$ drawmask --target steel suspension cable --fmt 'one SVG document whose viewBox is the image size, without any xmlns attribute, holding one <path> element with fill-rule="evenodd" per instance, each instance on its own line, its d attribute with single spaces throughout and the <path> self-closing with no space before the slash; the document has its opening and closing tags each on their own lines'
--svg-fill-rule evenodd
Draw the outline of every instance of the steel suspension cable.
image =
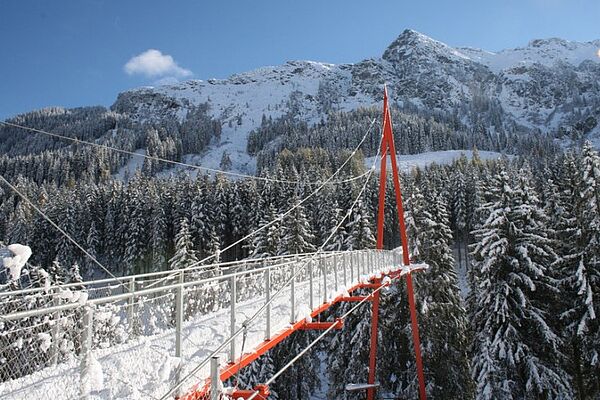
<svg viewBox="0 0 600 400">
<path fill-rule="evenodd" d="M 240 239 L 232 243 L 224 248 L 219 250 L 219 254 L 220 254 L 236 246 L 276 223 L 281 221 L 290 214 L 297 208 L 301 206 L 313 197 L 329 183 L 353 158 L 367 138 L 373 125 L 369 129 L 365 134 L 357 146 L 336 171 L 323 182 L 316 189 L 278 217 L 254 230 Z M 217 253 L 210 255 L 183 268 L 185 270 L 192 268 L 216 257 Z M 377 154 L 374 158 L 374 162 L 371 168 L 362 175 L 366 177 L 368 182 L 374 170 L 375 170 L 376 160 L 380 152 L 380 146 L 379 144 Z M 151 287 L 167 279 L 173 278 L 175 274 L 167 276 L 151 285 Z"/>
<path fill-rule="evenodd" d="M 362 196 L 366 189 L 369 181 L 375 170 L 376 162 L 380 152 L 378 151 L 368 175 L 360 191 L 354 200 L 352 204 L 345 214 L 313 256 L 302 262 L 301 267 L 272 295 L 269 300 L 258 309 L 254 314 L 247 318 L 240 328 L 232 335 L 220 345 L 207 357 L 194 368 L 183 378 L 174 385 L 166 394 L 161 397 L 161 400 L 165 400 L 172 394 L 180 388 L 187 379 L 191 377 L 208 363 L 213 356 L 217 354 L 241 333 L 249 323 L 255 320 L 274 300 L 304 269 L 310 263 L 320 254 L 326 245 L 333 237 L 347 218 L 350 216 L 354 208 Z M 382 136 L 379 140 L 383 140 Z"/>
<path fill-rule="evenodd" d="M 227 175 L 239 178 L 252 179 L 256 180 L 283 184 L 298 185 L 320 185 L 321 181 L 313 182 L 297 181 L 246 174 L 206 167 L 144 154 L 118 148 L 104 144 L 92 142 L 81 139 L 71 137 L 61 134 L 50 132 L 40 129 L 25 126 L 5 121 L 0 121 L 0 124 L 33 132 L 42 134 L 56 138 L 73 142 L 75 144 L 83 144 L 132 156 L 145 158 L 151 160 L 188 168 L 219 174 Z M 366 175 L 364 172 L 363 174 L 342 180 L 330 182 L 327 184 L 335 184 L 351 182 L 360 179 Z M 376 119 L 372 119 L 367 132 L 370 132 L 375 123 Z"/>
<path fill-rule="evenodd" d="M 12 190 L 24 201 L 28 204 L 38 213 L 49 223 L 57 230 L 80 250 L 92 261 L 97 265 L 105 272 L 117 281 L 124 288 L 129 291 L 128 286 L 113 274 L 101 263 L 82 246 L 65 231 L 61 228 L 37 206 L 26 196 L 8 181 L 3 177 L 5 176 L 0 175 L 0 180 Z"/>
<path fill-rule="evenodd" d="M 268 386 L 273 382 L 307 352 L 313 347 L 321 340 L 330 332 L 336 328 L 335 323 L 321 333 L 317 338 L 310 343 L 299 353 L 263 384 Z M 383 285 L 378 288 L 374 290 L 371 294 L 363 299 L 354 306 L 340 317 L 341 321 L 345 319 L 363 304 L 368 301 L 372 295 L 380 291 L 384 287 Z M 249 400 L 254 399 L 259 393 L 259 391 L 255 391 L 248 399 Z"/>
</svg>

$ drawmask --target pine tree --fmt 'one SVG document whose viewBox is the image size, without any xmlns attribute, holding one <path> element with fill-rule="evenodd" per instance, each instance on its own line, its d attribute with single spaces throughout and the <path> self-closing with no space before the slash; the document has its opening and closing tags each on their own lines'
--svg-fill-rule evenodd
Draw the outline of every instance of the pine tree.
<svg viewBox="0 0 600 400">
<path fill-rule="evenodd" d="M 8 222 L 7 235 L 7 239 L 6 237 L 8 243 L 27 243 L 28 239 L 28 234 L 27 230 L 28 224 L 28 220 L 26 208 L 24 202 L 19 202 L 16 207 Z"/>
<path fill-rule="evenodd" d="M 563 269 L 565 290 L 570 299 L 563 314 L 563 320 L 567 323 L 566 334 L 571 344 L 576 388 L 581 398 L 594 398 L 600 394 L 600 301 L 596 301 L 600 293 L 600 159 L 588 141 L 583 147 L 580 159 L 576 168 L 579 172 L 573 188 L 574 211 L 577 228 L 569 241 L 572 248 L 570 254 L 563 258 L 564 262 Z"/>
<path fill-rule="evenodd" d="M 274 388 L 276 392 L 281 393 L 280 397 L 291 400 L 299 400 L 308 399 L 319 385 L 319 379 L 318 374 L 320 362 L 314 349 L 311 349 L 300 358 L 275 381 Z M 290 336 L 280 345 L 275 348 L 273 356 L 274 362 L 277 366 L 283 366 L 295 356 L 306 348 L 312 339 L 311 332 L 307 331 L 299 331 Z"/>
<path fill-rule="evenodd" d="M 154 195 L 152 208 L 153 212 L 152 219 L 151 236 L 152 258 L 152 270 L 156 271 L 160 271 L 164 270 L 166 266 L 167 248 L 167 224 L 165 211 L 158 195 Z"/>
<path fill-rule="evenodd" d="M 265 354 L 240 371 L 238 384 L 238 388 L 252 390 L 256 385 L 264 383 L 275 374 L 276 368 L 271 351 Z M 276 385 L 272 385 L 270 388 L 269 398 L 278 399 L 280 398 L 276 390 Z M 232 383 L 235 383 L 235 376 Z"/>
<path fill-rule="evenodd" d="M 95 221 L 92 221 L 86 240 L 86 251 L 95 258 L 97 259 L 98 255 L 99 239 L 99 233 L 96 227 Z M 86 257 L 84 266 L 84 270 L 87 271 L 87 274 L 91 274 L 95 265 L 94 261 L 90 258 Z"/>
<path fill-rule="evenodd" d="M 169 261 L 169 269 L 174 270 L 185 268 L 198 261 L 194 250 L 189 231 L 188 222 L 187 218 L 184 218 L 180 223 L 179 230 L 175 238 L 175 253 Z"/>
<path fill-rule="evenodd" d="M 559 353 L 560 339 L 548 324 L 546 304 L 538 299 L 536 291 L 550 291 L 545 274 L 547 267 L 553 260 L 553 255 L 544 226 L 547 222 L 542 210 L 535 204 L 531 189 L 522 184 L 515 189 L 506 171 L 500 171 L 495 180 L 492 193 L 495 201 L 486 205 L 489 215 L 482 228 L 474 232 L 477 244 L 473 247 L 474 267 L 479 275 L 479 289 L 471 298 L 472 319 L 475 332 L 473 347 L 473 377 L 477 385 L 476 394 L 477 399 L 503 398 L 507 399 L 540 398 L 569 398 L 572 393 L 566 372 L 554 361 Z"/>
<path fill-rule="evenodd" d="M 279 255 L 298 254 L 315 251 L 316 249 L 313 243 L 314 237 L 302 204 L 294 209 L 294 211 L 284 218 L 281 228 L 281 239 L 278 251 Z M 298 197 L 294 195 L 290 204 L 298 204 Z"/>
<path fill-rule="evenodd" d="M 344 377 L 346 383 L 364 383 L 368 381 L 370 350 L 372 312 L 368 303 L 363 310 L 357 310 L 346 318 L 344 330 L 345 330 L 345 351 L 349 354 L 348 362 L 345 366 Z M 355 400 L 362 399 L 364 395 L 361 393 L 347 393 L 346 398 L 349 400 Z"/>
<path fill-rule="evenodd" d="M 426 199 L 421 210 L 413 210 L 417 222 L 420 251 L 416 260 L 428 263 L 429 269 L 415 276 L 416 296 L 419 300 L 419 323 L 422 328 L 421 332 L 424 362 L 428 379 L 427 390 L 432 398 L 453 398 L 457 399 L 470 397 L 471 387 L 467 349 L 468 338 L 466 312 L 461 300 L 455 261 L 451 250 L 452 233 L 449 227 L 449 218 L 445 202 L 440 195 Z"/>
<path fill-rule="evenodd" d="M 251 258 L 262 258 L 274 256 L 278 254 L 278 250 L 280 234 L 279 232 L 280 228 L 280 222 L 276 222 L 268 227 L 258 232 L 254 237 L 252 242 L 251 253 Z M 275 208 L 273 204 L 269 204 L 266 210 L 261 210 L 263 213 L 259 221 L 259 226 L 264 226 L 273 221 L 277 218 Z"/>
<path fill-rule="evenodd" d="M 355 250 L 366 249 L 375 247 L 375 238 L 371 229 L 371 221 L 372 219 L 362 199 L 359 199 L 353 211 L 351 218 L 351 222 L 349 222 L 347 227 L 348 231 L 348 236 L 346 246 L 348 250 Z"/>
</svg>

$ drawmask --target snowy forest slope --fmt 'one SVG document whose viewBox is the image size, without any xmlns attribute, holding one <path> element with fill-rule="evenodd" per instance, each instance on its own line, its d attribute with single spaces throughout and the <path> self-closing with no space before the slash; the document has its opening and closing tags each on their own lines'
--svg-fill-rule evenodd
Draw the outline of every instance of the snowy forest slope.
<svg viewBox="0 0 600 400">
<path fill-rule="evenodd" d="M 326 118 L 333 112 L 347 112 L 380 104 L 382 85 L 387 82 L 394 105 L 408 114 L 435 118 L 453 129 L 460 129 L 470 136 L 544 133 L 567 144 L 585 137 L 595 142 L 599 141 L 598 116 L 600 109 L 600 58 L 597 53 L 600 40 L 582 43 L 553 38 L 532 40 L 527 46 L 495 53 L 471 48 L 454 48 L 412 30 L 405 30 L 380 56 L 355 63 L 335 65 L 310 61 L 291 61 L 279 66 L 265 67 L 232 76 L 226 79 L 190 80 L 172 85 L 138 88 L 121 93 L 109 111 L 100 109 L 52 110 L 16 117 L 17 122 L 31 122 L 48 113 L 49 120 L 39 121 L 38 126 L 62 130 L 61 126 L 93 138 L 115 136 L 115 128 L 139 130 L 139 126 L 151 124 L 166 131 L 178 130 L 181 137 L 173 137 L 175 149 L 165 150 L 168 156 L 181 158 L 183 154 L 195 154 L 194 162 L 217 169 L 225 157 L 229 169 L 242 172 L 256 173 L 257 156 L 251 149 L 252 132 L 259 131 L 265 120 L 290 121 L 311 126 Z M 90 114 L 103 122 L 104 131 L 85 133 L 84 122 L 90 120 Z M 0 127 L 0 137 L 13 143 L 24 136 Z M 185 139 L 186 133 L 199 127 L 204 126 L 199 135 Z M 281 130 L 260 141 L 273 141 L 283 134 Z M 147 147 L 142 137 L 133 146 L 134 150 Z M 62 112 L 71 115 L 70 123 L 57 117 Z M 423 151 L 438 150 L 426 147 Z"/>
</svg>

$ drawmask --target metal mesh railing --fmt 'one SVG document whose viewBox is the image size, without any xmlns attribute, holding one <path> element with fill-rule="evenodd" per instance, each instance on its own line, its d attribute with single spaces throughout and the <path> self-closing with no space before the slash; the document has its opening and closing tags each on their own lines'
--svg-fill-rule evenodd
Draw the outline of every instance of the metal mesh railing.
<svg viewBox="0 0 600 400">
<path fill-rule="evenodd" d="M 264 260 L 254 260 L 211 266 L 169 275 L 146 275 L 127 277 L 128 291 L 112 282 L 46 288 L 46 291 L 19 291 L 12 294 L 2 293 L 0 323 L 0 397 L 9 399 L 36 398 L 70 399 L 79 398 L 159 398 L 184 377 L 190 375 L 181 386 L 184 390 L 204 381 L 209 373 L 209 364 L 190 374 L 196 367 L 205 361 L 220 344 L 229 340 L 248 318 L 269 303 L 248 326 L 245 343 L 242 335 L 238 335 L 220 353 L 222 359 L 234 360 L 250 350 L 280 329 L 304 317 L 313 309 L 359 281 L 360 276 L 380 271 L 393 263 L 391 252 L 371 250 L 286 257 Z M 293 284 L 288 284 L 293 274 L 297 274 Z"/>
</svg>

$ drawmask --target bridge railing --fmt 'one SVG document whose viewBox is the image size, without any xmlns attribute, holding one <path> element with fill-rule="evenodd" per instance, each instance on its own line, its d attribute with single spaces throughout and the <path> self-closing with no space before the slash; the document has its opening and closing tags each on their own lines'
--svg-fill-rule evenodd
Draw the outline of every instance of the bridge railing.
<svg viewBox="0 0 600 400">
<path fill-rule="evenodd" d="M 298 255 L 211 265 L 191 270 L 171 271 L 125 277 L 134 283 L 126 290 L 121 287 L 112 292 L 107 289 L 103 295 L 92 297 L 87 294 L 98 287 L 111 288 L 120 282 L 113 279 L 95 281 L 78 284 L 1 294 L 4 313 L 0 318 L 0 394 L 3 398 L 48 397 L 59 399 L 63 398 L 160 397 L 177 381 L 238 330 L 245 320 L 272 299 L 271 303 L 247 329 L 246 335 L 237 337 L 223 352 L 222 359 L 234 360 L 283 327 L 305 317 L 315 307 L 327 301 L 366 275 L 387 269 L 398 262 L 397 254 L 390 251 L 362 250 L 358 251 Z M 208 377 L 208 370 L 201 369 L 186 380 L 188 387 Z M 285 285 L 297 273 L 291 284 Z"/>
</svg>

